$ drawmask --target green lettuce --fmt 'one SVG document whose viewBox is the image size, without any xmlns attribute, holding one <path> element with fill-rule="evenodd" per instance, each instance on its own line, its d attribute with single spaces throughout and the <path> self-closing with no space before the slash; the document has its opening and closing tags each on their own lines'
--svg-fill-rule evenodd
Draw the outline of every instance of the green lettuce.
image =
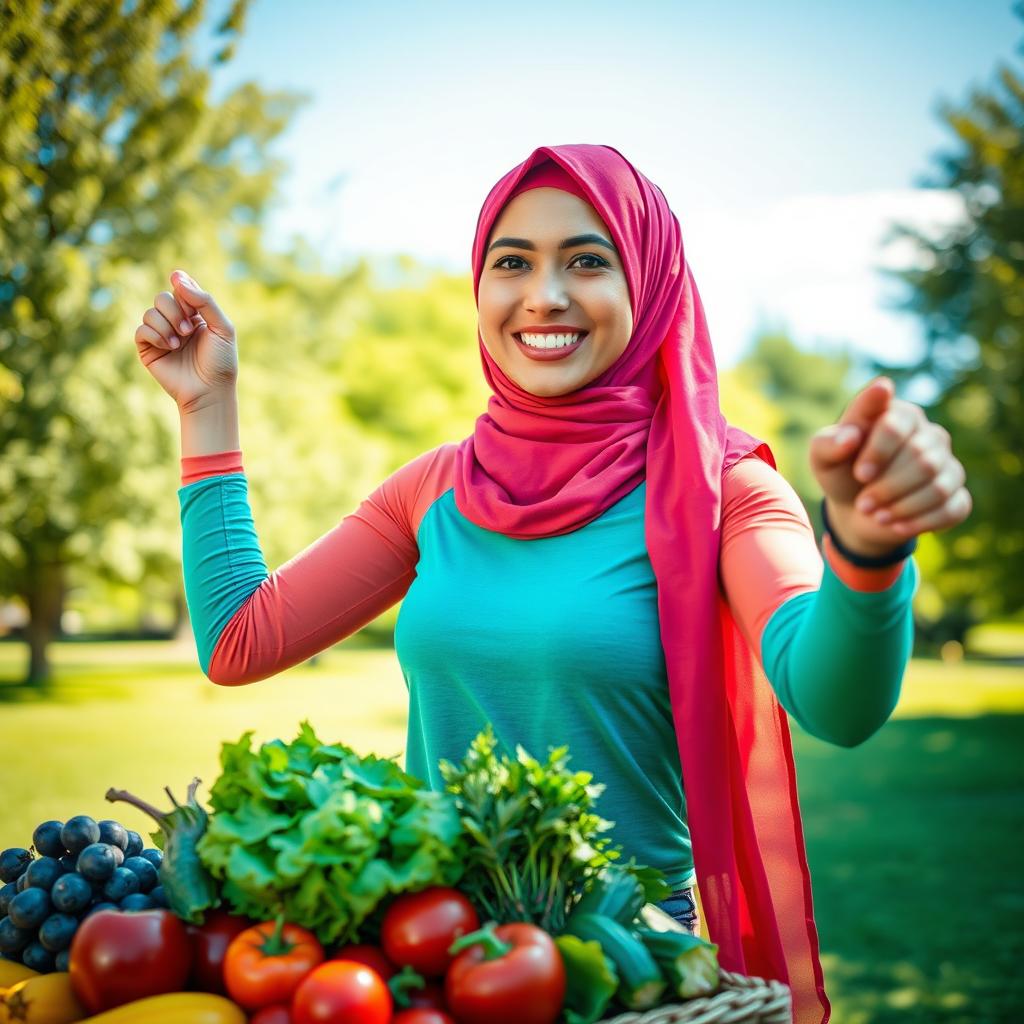
<svg viewBox="0 0 1024 1024">
<path fill-rule="evenodd" d="M 234 743 L 223 743 L 220 758 L 222 773 L 210 791 L 210 823 L 196 847 L 200 860 L 220 885 L 222 898 L 237 913 L 264 920 L 283 913 L 287 921 L 311 929 L 325 945 L 356 941 L 360 925 L 387 896 L 435 885 L 453 885 L 461 878 L 465 838 L 453 796 L 429 790 L 423 781 L 405 773 L 390 759 L 359 755 L 346 745 L 323 745 L 308 722 L 302 723 L 297 737 L 290 745 L 276 739 L 253 751 L 251 730 Z"/>
</svg>

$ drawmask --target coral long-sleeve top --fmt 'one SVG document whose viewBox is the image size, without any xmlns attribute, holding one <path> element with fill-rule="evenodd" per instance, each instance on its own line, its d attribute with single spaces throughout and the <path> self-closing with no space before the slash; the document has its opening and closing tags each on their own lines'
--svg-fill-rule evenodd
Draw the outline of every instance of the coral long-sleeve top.
<svg viewBox="0 0 1024 1024">
<path fill-rule="evenodd" d="M 527 540 L 510 538 L 471 524 L 455 507 L 452 471 L 456 444 L 431 450 L 396 471 L 339 524 L 271 574 L 265 564 L 250 509 L 240 450 L 183 459 L 180 497 L 185 591 L 202 668 L 213 682 L 233 686 L 270 677 L 337 643 L 402 599 L 394 643 L 410 697 L 405 769 L 441 789 L 438 759 L 460 760 L 471 740 L 489 721 L 502 748 L 513 754 L 518 743 L 542 759 L 550 748 L 568 745 L 573 765 L 606 786 L 596 805 L 625 854 L 661 870 L 674 890 L 694 883 L 682 772 L 672 717 L 658 619 L 656 580 L 644 544 L 645 481 L 586 526 L 562 536 Z M 894 708 L 912 644 L 911 601 L 920 577 L 913 558 L 887 569 L 863 570 L 846 563 L 825 537 L 821 557 L 805 510 L 793 489 L 775 469 L 751 454 L 724 473 L 719 585 L 784 709 L 808 732 L 829 742 L 853 746 L 878 729 Z"/>
</svg>

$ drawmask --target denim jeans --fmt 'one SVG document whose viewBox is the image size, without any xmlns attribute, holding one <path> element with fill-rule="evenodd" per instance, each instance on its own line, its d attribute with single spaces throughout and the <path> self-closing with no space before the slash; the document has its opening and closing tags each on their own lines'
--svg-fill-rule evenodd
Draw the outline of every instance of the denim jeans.
<svg viewBox="0 0 1024 1024">
<path fill-rule="evenodd" d="M 690 887 L 671 894 L 668 898 L 655 904 L 661 909 L 667 913 L 690 932 L 694 936 L 700 936 L 700 921 L 698 913 L 694 888 Z"/>
</svg>

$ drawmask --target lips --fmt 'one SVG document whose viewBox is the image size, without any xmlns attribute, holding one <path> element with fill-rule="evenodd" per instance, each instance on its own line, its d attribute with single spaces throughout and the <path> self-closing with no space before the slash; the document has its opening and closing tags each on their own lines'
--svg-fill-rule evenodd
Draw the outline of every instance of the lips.
<svg viewBox="0 0 1024 1024">
<path fill-rule="evenodd" d="M 542 349 L 531 346 L 522 341 L 518 333 L 513 334 L 517 348 L 529 358 L 536 361 L 557 361 L 568 357 L 580 348 L 588 336 L 589 332 L 583 332 L 563 330 L 553 331 L 549 329 L 544 331 L 530 331 L 526 333 L 580 333 L 579 339 L 575 342 L 561 348 Z"/>
</svg>

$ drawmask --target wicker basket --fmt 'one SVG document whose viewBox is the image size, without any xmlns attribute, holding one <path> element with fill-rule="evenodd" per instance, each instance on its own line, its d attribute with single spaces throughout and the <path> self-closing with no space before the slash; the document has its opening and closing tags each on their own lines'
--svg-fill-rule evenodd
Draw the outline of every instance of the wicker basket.
<svg viewBox="0 0 1024 1024">
<path fill-rule="evenodd" d="M 721 988 L 714 996 L 689 999 L 686 1003 L 666 1004 L 644 1012 L 627 1012 L 611 1018 L 602 1018 L 602 1024 L 792 1024 L 792 1005 L 790 988 L 780 982 L 731 973 L 723 970 L 721 974 Z"/>
</svg>

